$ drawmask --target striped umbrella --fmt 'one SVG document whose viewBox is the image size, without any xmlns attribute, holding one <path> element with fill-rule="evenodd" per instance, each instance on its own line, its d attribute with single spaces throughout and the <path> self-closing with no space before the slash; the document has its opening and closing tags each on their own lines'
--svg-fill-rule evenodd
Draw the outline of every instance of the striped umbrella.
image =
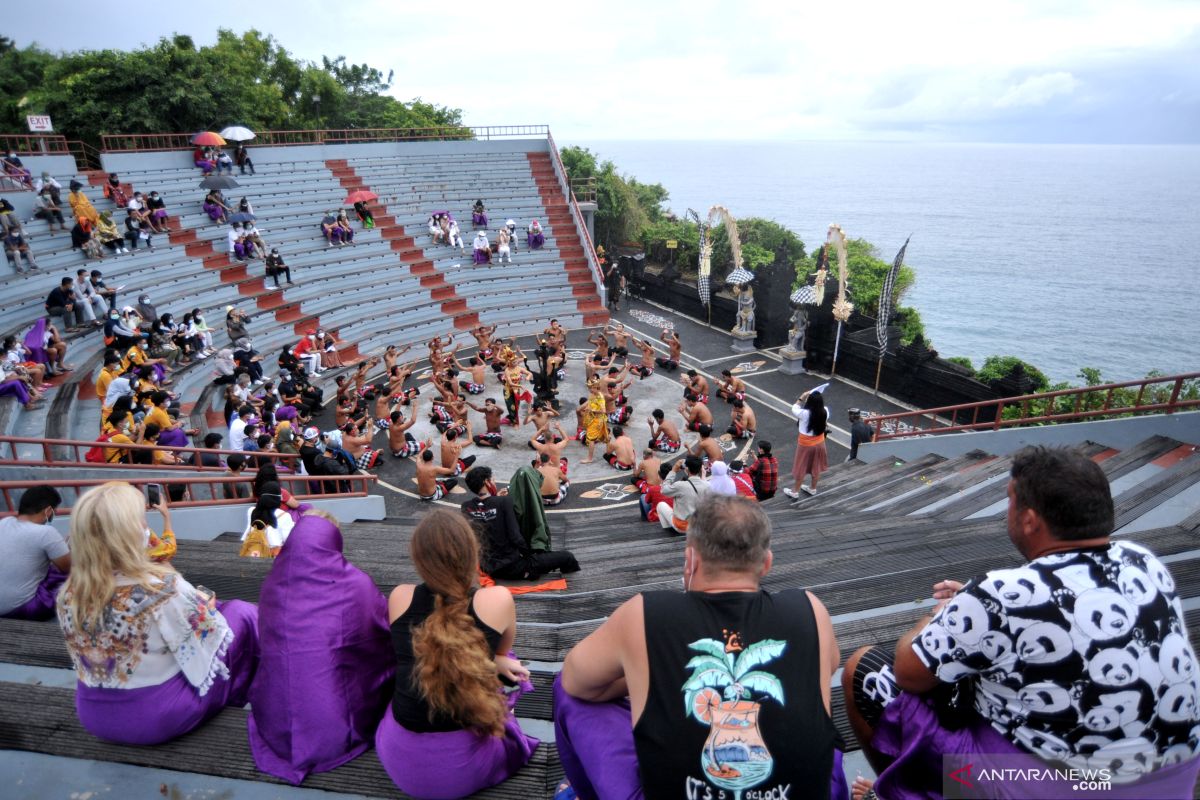
<svg viewBox="0 0 1200 800">
<path fill-rule="evenodd" d="M 803 305 L 816 304 L 816 298 L 814 290 L 812 286 L 806 284 L 793 291 L 789 298 L 791 303 L 797 305 Z"/>
<path fill-rule="evenodd" d="M 878 344 L 881 357 L 885 354 L 888 342 L 887 329 L 893 302 L 894 289 L 898 274 L 903 263 L 910 236 L 900 249 L 895 258 L 892 266 L 886 276 L 880 294 L 878 307 L 876 331 Z"/>
<path fill-rule="evenodd" d="M 739 285 L 751 282 L 755 277 L 753 273 L 741 267 L 738 267 L 726 276 L 725 282 L 728 284 L 735 284 Z"/>
</svg>

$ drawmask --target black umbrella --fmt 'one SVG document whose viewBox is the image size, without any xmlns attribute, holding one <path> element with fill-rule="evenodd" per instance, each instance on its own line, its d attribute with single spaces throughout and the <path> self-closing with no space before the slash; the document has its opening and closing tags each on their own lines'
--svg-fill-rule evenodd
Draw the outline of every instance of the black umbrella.
<svg viewBox="0 0 1200 800">
<path fill-rule="evenodd" d="M 200 188 L 209 189 L 227 189 L 240 187 L 238 182 L 230 176 L 223 176 L 211 175 L 202 180 L 200 184 Z"/>
</svg>

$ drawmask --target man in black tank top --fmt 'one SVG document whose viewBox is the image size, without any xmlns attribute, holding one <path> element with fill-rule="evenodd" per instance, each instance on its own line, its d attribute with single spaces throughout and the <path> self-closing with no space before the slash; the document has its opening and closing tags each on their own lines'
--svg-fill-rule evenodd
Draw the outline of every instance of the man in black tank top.
<svg viewBox="0 0 1200 800">
<path fill-rule="evenodd" d="M 690 519 L 684 563 L 684 593 L 661 591 L 636 595 L 570 652 L 555 686 L 556 741 L 566 775 L 580 798 L 645 798 L 720 799 L 849 797 L 829 713 L 831 677 L 840 659 L 828 611 L 812 594 L 799 589 L 770 594 L 759 588 L 772 563 L 769 520 L 756 503 L 741 497 L 704 495 Z"/>
</svg>

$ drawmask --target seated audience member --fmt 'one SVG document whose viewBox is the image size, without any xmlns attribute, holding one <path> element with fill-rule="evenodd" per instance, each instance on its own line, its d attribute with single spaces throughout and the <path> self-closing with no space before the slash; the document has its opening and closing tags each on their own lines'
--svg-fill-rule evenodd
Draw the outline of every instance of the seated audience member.
<svg viewBox="0 0 1200 800">
<path fill-rule="evenodd" d="M 756 497 L 760 502 L 774 497 L 778 487 L 778 476 L 779 468 L 777 459 L 772 455 L 772 446 L 770 442 L 763 440 L 756 443 L 756 457 L 754 462 L 747 467 L 746 473 L 752 480 Z"/>
<path fill-rule="evenodd" d="M 238 167 L 241 175 L 245 175 L 248 168 L 251 175 L 256 175 L 253 162 L 244 144 L 238 143 L 235 149 L 234 159 Z"/>
<path fill-rule="evenodd" d="M 125 189 L 122 185 L 117 173 L 114 172 L 109 174 L 103 186 L 103 194 L 105 198 L 110 200 L 119 208 L 125 208 L 129 202 L 129 198 Z"/>
<path fill-rule="evenodd" d="M 511 710 L 521 694 L 531 689 L 528 670 L 510 654 L 516 627 L 516 609 L 511 595 L 505 587 L 478 588 L 479 547 L 470 525 L 461 515 L 439 508 L 424 516 L 413 532 L 410 547 L 412 562 L 423 583 L 397 586 L 387 600 L 396 670 L 394 695 L 375 736 L 375 750 L 386 771 L 401 790 L 418 798 L 461 798 L 508 779 L 531 758 L 538 741 L 524 734 Z M 507 695 L 501 691 L 502 683 L 518 688 Z"/>
<path fill-rule="evenodd" d="M 263 486 L 254 507 L 247 510 L 247 526 L 241 540 L 245 542 L 253 530 L 259 530 L 264 534 L 273 555 L 277 555 L 288 539 L 295 524 L 292 514 L 283 507 L 283 494 L 279 483 L 268 483 Z"/>
<path fill-rule="evenodd" d="M 729 496 L 737 496 L 738 493 L 736 485 L 730 476 L 728 465 L 721 461 L 712 463 L 711 471 L 711 475 L 708 481 L 709 487 L 709 491 L 714 494 Z"/>
<path fill-rule="evenodd" d="M 660 502 L 656 509 L 663 530 L 672 530 L 677 533 L 687 533 L 691 516 L 701 496 L 709 492 L 709 485 L 701 475 L 703 464 L 701 457 L 689 454 L 684 460 L 677 463 L 661 490 L 664 496 L 672 499 L 673 505 Z"/>
<path fill-rule="evenodd" d="M 226 204 L 221 192 L 216 189 L 212 189 L 207 194 L 202 202 L 202 209 L 214 223 L 224 224 L 227 220 L 227 215 L 233 212 Z"/>
<path fill-rule="evenodd" d="M 263 582 L 259 602 L 260 662 L 249 696 L 251 707 L 248 726 L 250 748 L 258 769 L 299 785 L 309 773 L 329 771 L 355 758 L 369 747 L 393 693 L 392 681 L 396 663 L 389 634 L 387 601 L 370 577 L 345 559 L 342 536 L 335 518 L 323 512 L 310 510 L 300 519 Z"/>
<path fill-rule="evenodd" d="M 197 146 L 193 153 L 194 165 L 202 170 L 202 174 L 206 176 L 213 172 L 216 166 L 215 162 L 206 147 Z"/>
<path fill-rule="evenodd" d="M 104 260 L 103 249 L 98 239 L 93 236 L 94 225 L 86 219 L 77 218 L 71 229 L 72 249 L 79 249 L 87 259 Z"/>
<path fill-rule="evenodd" d="M 545 244 L 545 237 L 541 226 L 538 220 L 533 220 L 527 230 L 527 244 L 530 249 L 540 249 Z"/>
<path fill-rule="evenodd" d="M 376 228 L 374 217 L 372 212 L 364 201 L 359 201 L 352 204 L 357 216 L 365 229 Z"/>
<path fill-rule="evenodd" d="M 1094 461 L 1074 450 L 1031 447 L 1014 454 L 1008 488 L 1007 535 L 1027 563 L 1019 567 L 992 570 L 965 583 L 947 579 L 933 586 L 934 612 L 901 637 L 895 648 L 864 647 L 848 658 L 842 680 L 850 723 L 879 777 L 875 787 L 880 797 L 914 797 L 940 794 L 947 769 L 942 754 L 952 754 L 981 768 L 999 767 L 1038 772 L 1048 766 L 1107 771 L 1112 783 L 1104 798 L 1191 798 L 1200 767 L 1194 730 L 1200 719 L 1197 659 L 1190 642 L 1170 570 L 1147 549 L 1127 540 L 1113 541 L 1114 509 L 1108 478 Z M 1070 797 L 1070 785 L 1017 776 L 1001 787 L 989 783 L 990 797 Z"/>
<path fill-rule="evenodd" d="M 164 200 L 157 191 L 152 191 L 144 204 L 150 223 L 157 232 L 162 233 L 167 232 L 167 222 L 169 215 Z"/>
<path fill-rule="evenodd" d="M 70 183 L 70 190 L 68 196 L 68 202 L 77 221 L 85 220 L 93 226 L 98 220 L 100 216 L 89 199 L 83 192 L 83 184 L 73 179 Z"/>
<path fill-rule="evenodd" d="M 847 798 L 848 794 L 831 718 L 831 679 L 840 659 L 829 613 L 814 595 L 798 588 L 769 594 L 759 584 L 771 569 L 770 522 L 758 505 L 736 498 L 712 495 L 703 498 L 693 515 L 683 561 L 684 591 L 647 591 L 622 604 L 599 628 L 571 650 L 553 689 L 556 742 L 566 776 L 579 798 L 729 797 L 733 788 L 755 797 Z M 739 681 L 752 669 L 757 680 Z"/>
<path fill-rule="evenodd" d="M 490 263 L 491 257 L 490 246 L 486 231 L 481 230 L 476 233 L 473 243 L 473 262 L 477 265 Z"/>
<path fill-rule="evenodd" d="M 265 268 L 267 277 L 273 278 L 275 287 L 280 287 L 280 275 L 285 276 L 287 285 L 294 285 L 292 279 L 290 268 L 284 261 L 283 257 L 279 253 L 278 248 L 272 248 L 270 252 L 265 259 Z"/>
<path fill-rule="evenodd" d="M 496 579 L 531 580 L 551 571 L 577 572 L 580 568 L 573 554 L 567 551 L 532 550 L 523 535 L 519 526 L 512 499 L 505 490 L 498 489 L 492 477 L 492 469 L 478 465 L 466 474 L 466 487 L 477 497 L 462 503 L 462 511 L 477 527 L 483 547 L 483 554 L 480 566 L 486 574 Z"/>
<path fill-rule="evenodd" d="M 12 262 L 16 273 L 21 274 L 30 271 L 40 269 L 26 238 L 17 228 L 13 227 L 2 233 L 6 257 Z M 24 265 L 28 264 L 28 271 Z"/>
<path fill-rule="evenodd" d="M 19 502 L 17 515 L 0 520 L 0 616 L 14 619 L 51 620 L 55 613 L 55 596 L 71 567 L 71 556 L 65 538 L 50 524 L 61 501 L 59 493 L 51 486 L 34 486 L 24 491 Z"/>
<path fill-rule="evenodd" d="M 73 290 L 76 301 L 81 305 L 87 305 L 91 310 L 90 318 L 94 320 L 98 319 L 103 320 L 109 309 L 107 302 L 90 280 L 86 269 L 78 269 L 76 275 Z"/>
<path fill-rule="evenodd" d="M 240 223 L 234 222 L 227 233 L 228 252 L 230 256 L 239 260 L 246 260 L 252 257 L 252 250 L 253 246 L 246 242 L 244 234 Z"/>
<path fill-rule="evenodd" d="M 83 310 L 75 301 L 73 285 L 73 279 L 69 277 L 63 277 L 60 282 L 60 286 L 51 290 L 44 304 L 48 316 L 61 318 L 67 331 L 71 332 L 82 326 L 84 318 Z"/>
<path fill-rule="evenodd" d="M 737 495 L 757 500 L 757 496 L 755 490 L 751 477 L 745 473 L 745 469 L 744 462 L 740 460 L 733 460 L 728 465 L 728 474 L 734 485 Z M 714 468 L 714 475 L 716 471 Z"/>
<path fill-rule="evenodd" d="M 496 263 L 512 263 L 511 255 L 512 249 L 512 239 L 507 228 L 501 227 L 497 235 L 497 250 Z"/>
<path fill-rule="evenodd" d="M 321 365 L 323 369 L 339 368 L 344 366 L 337 348 L 337 340 L 332 332 L 328 333 L 321 329 L 316 330 L 317 345 L 322 355 Z"/>
<path fill-rule="evenodd" d="M 472 212 L 472 221 L 473 227 L 481 227 L 486 228 L 488 225 L 488 218 L 485 207 L 481 199 L 475 202 Z"/>
<path fill-rule="evenodd" d="M 3 167 L 5 174 L 10 176 L 26 186 L 32 188 L 33 184 L 31 171 L 23 165 L 22 161 L 14 150 L 10 150 L 7 155 L 3 157 Z"/>
<path fill-rule="evenodd" d="M 461 233 L 457 222 L 450 217 L 445 229 L 446 233 L 445 240 L 448 245 L 459 248 L 461 254 L 465 254 L 465 243 Z"/>
<path fill-rule="evenodd" d="M 228 175 L 232 175 L 234 163 L 230 155 L 225 150 L 220 150 L 216 157 L 216 171 L 218 175 L 223 171 Z"/>
<path fill-rule="evenodd" d="M 62 186 L 56 179 L 52 177 L 48 171 L 43 171 L 40 178 L 35 181 L 33 187 L 33 191 L 39 195 L 48 194 L 51 201 L 57 206 L 62 206 L 61 192 Z"/>
<path fill-rule="evenodd" d="M 106 211 L 100 214 L 100 218 L 95 227 L 95 235 L 101 244 L 115 254 L 123 254 L 129 252 L 124 246 L 124 238 L 113 221 L 110 212 Z"/>
<path fill-rule="evenodd" d="M 341 246 L 343 242 L 342 230 L 338 223 L 338 218 L 333 211 L 327 211 L 320 224 L 322 232 L 328 246 Z"/>
<path fill-rule="evenodd" d="M 44 220 L 48 223 L 49 231 L 53 234 L 56 223 L 60 231 L 66 231 L 65 220 L 59 203 L 51 198 L 49 190 L 43 190 L 35 195 L 33 217 Z"/>
<path fill-rule="evenodd" d="M 347 212 L 343 209 L 338 212 L 336 220 L 336 224 L 341 236 L 343 242 L 353 244 L 354 235 L 354 231 L 348 218 Z"/>
<path fill-rule="evenodd" d="M 126 483 L 110 482 L 86 492 L 72 510 L 70 539 L 73 549 L 72 570 L 58 597 L 57 614 L 78 679 L 75 702 L 81 725 L 96 737 L 125 745 L 151 745 L 166 742 L 192 730 L 227 706 L 243 707 L 258 662 L 257 607 L 238 600 L 220 601 L 191 585 L 168 565 L 151 561 L 146 549 L 145 497 Z"/>
<path fill-rule="evenodd" d="M 230 500 L 251 498 L 251 487 L 249 483 L 241 482 L 231 482 L 222 484 L 222 492 L 225 499 Z M 240 453 L 234 453 L 229 455 L 226 461 L 226 470 L 224 474 L 227 477 L 238 477 L 242 476 L 248 460 L 246 456 Z"/>
</svg>

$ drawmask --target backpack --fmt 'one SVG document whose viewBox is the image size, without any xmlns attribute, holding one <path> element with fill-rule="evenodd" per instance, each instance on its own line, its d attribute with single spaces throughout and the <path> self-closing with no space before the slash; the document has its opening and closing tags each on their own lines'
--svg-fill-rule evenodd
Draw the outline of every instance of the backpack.
<svg viewBox="0 0 1200 800">
<path fill-rule="evenodd" d="M 261 521 L 254 521 L 242 545 L 239 556 L 253 558 L 273 558 L 274 555 L 267 539 L 265 527 Z"/>
<path fill-rule="evenodd" d="M 85 461 L 91 463 L 108 463 L 106 452 L 106 448 L 102 447 L 100 443 L 107 443 L 116 435 L 116 431 L 112 430 L 104 433 L 96 439 L 97 443 L 88 449 L 85 454 Z"/>
</svg>

